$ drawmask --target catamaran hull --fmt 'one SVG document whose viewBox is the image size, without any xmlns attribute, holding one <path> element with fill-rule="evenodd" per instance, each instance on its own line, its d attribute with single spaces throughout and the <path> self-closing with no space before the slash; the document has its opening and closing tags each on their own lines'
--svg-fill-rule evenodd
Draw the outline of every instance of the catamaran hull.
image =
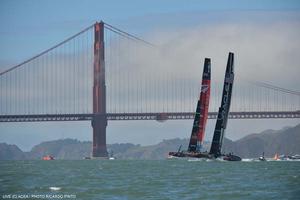
<svg viewBox="0 0 300 200">
<path fill-rule="evenodd" d="M 212 154 L 207 153 L 203 152 L 198 152 L 200 153 L 194 152 L 169 152 L 168 158 L 170 159 L 177 158 L 187 158 L 187 159 L 191 158 L 204 159 L 208 159 L 212 160 L 219 159 L 227 161 L 241 161 L 242 159 L 238 156 L 232 154 L 222 155 L 218 156 L 220 157 L 216 157 Z"/>
<path fill-rule="evenodd" d="M 225 155 L 221 156 L 223 157 L 223 160 L 230 161 L 241 161 L 242 160 L 241 157 L 235 155 L 229 154 L 230 155 Z"/>
<path fill-rule="evenodd" d="M 210 154 L 206 153 L 202 153 L 186 152 L 169 152 L 168 158 L 174 158 L 172 157 L 179 158 L 185 158 L 183 157 L 190 158 L 206 158 L 211 159 L 214 157 Z"/>
</svg>

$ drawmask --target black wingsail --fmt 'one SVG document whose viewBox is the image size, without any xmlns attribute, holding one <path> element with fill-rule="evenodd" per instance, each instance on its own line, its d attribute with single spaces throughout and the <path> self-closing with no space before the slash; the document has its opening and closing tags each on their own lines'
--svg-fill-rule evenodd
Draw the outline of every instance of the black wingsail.
<svg viewBox="0 0 300 200">
<path fill-rule="evenodd" d="M 228 58 L 227 66 L 226 68 L 224 84 L 222 98 L 221 107 L 219 108 L 217 120 L 214 132 L 213 139 L 210 151 L 210 154 L 215 155 L 213 156 L 217 157 L 221 155 L 221 150 L 226 127 L 227 123 L 228 116 L 230 108 L 232 91 L 234 78 L 234 54 L 230 52 Z"/>
<path fill-rule="evenodd" d="M 195 116 L 194 120 L 193 125 L 192 131 L 189 144 L 188 149 L 189 152 L 196 152 L 197 148 L 197 136 L 200 126 L 199 128 L 200 114 L 200 107 L 201 103 L 200 100 L 198 100 Z"/>
</svg>

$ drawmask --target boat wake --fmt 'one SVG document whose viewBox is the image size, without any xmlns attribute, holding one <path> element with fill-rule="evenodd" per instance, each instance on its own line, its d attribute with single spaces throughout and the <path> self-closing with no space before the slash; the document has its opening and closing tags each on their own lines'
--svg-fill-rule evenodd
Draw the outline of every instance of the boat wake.
<svg viewBox="0 0 300 200">
<path fill-rule="evenodd" d="M 224 160 L 221 158 L 212 159 L 202 158 L 188 158 L 187 161 L 190 162 L 211 162 L 213 161 L 226 162 L 226 160 Z M 300 159 L 288 159 L 280 160 L 276 160 L 272 158 L 266 158 L 265 162 L 298 162 L 300 161 Z M 245 162 L 263 162 L 265 161 L 262 161 L 256 158 L 244 158 L 240 161 Z"/>
<path fill-rule="evenodd" d="M 211 162 L 212 160 L 213 159 L 199 158 L 190 158 L 186 160 L 189 162 Z"/>
<path fill-rule="evenodd" d="M 242 161 L 243 162 L 255 162 L 260 160 L 257 159 L 247 158 L 243 158 Z"/>
<path fill-rule="evenodd" d="M 244 158 L 243 157 L 242 162 L 285 162 L 283 161 L 292 162 L 296 162 L 300 161 L 300 159 L 280 159 L 266 158 L 266 160 L 264 161 L 258 160 L 260 159 L 252 158 Z"/>
<path fill-rule="evenodd" d="M 57 191 L 61 190 L 61 187 L 49 187 L 49 189 L 53 191 Z"/>
<path fill-rule="evenodd" d="M 214 159 L 210 158 L 188 158 L 187 161 L 190 162 L 216 162 L 214 161 L 221 162 L 227 162 L 229 161 L 225 160 L 221 157 L 219 158 L 212 158 Z"/>
</svg>

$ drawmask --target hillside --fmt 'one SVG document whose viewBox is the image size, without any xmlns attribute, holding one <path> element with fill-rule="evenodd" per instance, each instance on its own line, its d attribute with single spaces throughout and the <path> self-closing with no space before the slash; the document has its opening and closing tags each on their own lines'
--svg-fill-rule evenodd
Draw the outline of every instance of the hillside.
<svg viewBox="0 0 300 200">
<path fill-rule="evenodd" d="M 264 152 L 267 157 L 272 157 L 276 153 L 289 155 L 300 154 L 300 124 L 294 127 L 281 129 L 282 130 L 267 130 L 260 133 L 251 134 L 237 141 L 232 141 L 226 138 L 224 139 L 223 152 L 232 152 L 244 158 L 255 158 L 260 156 Z M 15 145 L 9 145 L 4 143 L 0 143 L 0 160 L 40 159 L 45 155 L 49 154 L 53 156 L 57 159 L 81 159 L 84 157 L 91 155 L 92 142 L 83 142 L 73 139 L 62 139 L 64 140 L 59 140 L 44 142 L 38 145 L 34 146 L 30 152 L 23 152 Z M 108 151 L 113 152 L 115 157 L 119 159 L 165 159 L 169 151 L 177 151 L 182 144 L 182 150 L 187 149 L 188 139 L 177 139 L 164 140 L 156 145 L 144 146 L 136 145 L 128 143 L 108 145 Z M 204 149 L 209 149 L 211 144 L 207 141 L 204 145 Z"/>
<path fill-rule="evenodd" d="M 53 141 L 43 142 L 41 144 L 34 146 L 30 152 L 25 152 L 26 156 L 24 156 L 28 159 L 39 159 L 43 157 L 45 155 L 51 155 L 55 157 L 57 159 L 63 159 L 72 160 L 81 159 L 84 157 L 90 156 L 91 155 L 92 147 L 92 142 L 86 141 L 82 142 L 75 139 L 65 139 L 61 140 L 57 140 Z M 122 143 L 124 144 L 112 144 L 107 146 L 110 153 L 112 152 L 116 155 L 122 154 L 122 152 L 127 152 L 128 149 L 133 148 L 137 148 L 141 146 L 127 143 Z"/>
<path fill-rule="evenodd" d="M 0 160 L 20 160 L 25 159 L 25 155 L 16 145 L 12 145 L 4 143 L 0 143 Z"/>
<path fill-rule="evenodd" d="M 38 145 L 34 146 L 31 151 L 26 153 L 26 158 L 29 159 L 39 159 L 46 155 L 53 155 L 55 158 L 60 159 L 80 159 L 84 157 L 89 155 L 91 151 L 91 147 L 92 143 L 90 142 L 81 142 L 77 140 L 73 139 L 65 139 L 63 140 L 57 140 L 53 141 L 43 142 Z"/>
<path fill-rule="evenodd" d="M 234 142 L 224 142 L 224 151 L 228 152 L 232 151 L 238 153 L 240 156 L 249 158 L 250 157 L 259 157 L 264 151 L 266 157 L 272 157 L 276 153 L 289 155 L 296 154 L 300 154 L 300 124 L 296 126 L 289 128 L 285 128 L 277 131 L 273 130 L 267 130 L 262 132 L 258 134 L 251 134 L 241 139 Z"/>
</svg>

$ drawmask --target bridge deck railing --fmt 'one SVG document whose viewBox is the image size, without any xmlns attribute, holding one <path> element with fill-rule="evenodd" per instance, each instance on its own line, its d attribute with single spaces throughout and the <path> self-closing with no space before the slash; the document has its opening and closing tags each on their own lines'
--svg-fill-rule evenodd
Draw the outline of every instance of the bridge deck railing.
<svg viewBox="0 0 300 200">
<path fill-rule="evenodd" d="M 0 115 L 0 122 L 30 122 L 53 121 L 83 121 L 92 120 L 97 114 L 44 114 L 40 115 Z M 194 118 L 194 112 L 165 112 L 163 113 L 107 113 L 106 116 L 107 120 L 155 120 L 159 121 L 174 120 L 185 120 Z M 300 118 L 300 111 L 283 111 L 279 112 L 229 112 L 229 119 L 267 119 L 271 118 L 274 119 L 279 118 L 277 119 L 284 118 Z M 210 119 L 217 119 L 217 112 L 209 112 L 208 117 Z"/>
</svg>

